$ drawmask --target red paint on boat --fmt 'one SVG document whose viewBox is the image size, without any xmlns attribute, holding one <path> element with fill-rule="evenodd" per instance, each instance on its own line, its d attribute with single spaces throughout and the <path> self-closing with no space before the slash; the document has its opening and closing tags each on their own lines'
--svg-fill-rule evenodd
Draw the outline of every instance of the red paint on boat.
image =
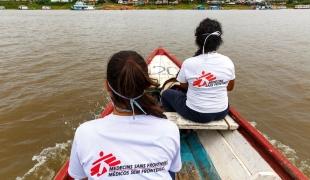
<svg viewBox="0 0 310 180">
<path fill-rule="evenodd" d="M 229 113 L 232 117 L 239 125 L 238 131 L 244 136 L 247 140 L 257 151 L 269 164 L 279 176 L 283 179 L 290 179 L 307 180 L 308 178 L 296 167 L 278 150 L 254 127 L 244 118 L 232 107 L 230 107 Z M 181 68 L 182 62 L 178 60 L 175 56 L 171 55 L 168 51 L 162 48 L 157 48 L 150 54 L 146 61 L 148 65 L 156 55 L 165 55 L 170 59 L 179 67 Z M 69 161 L 67 161 L 59 171 L 55 177 L 55 180 L 72 180 L 67 171 L 68 171 Z M 100 117 L 103 117 L 109 114 L 113 111 L 113 105 L 110 101 L 102 112 Z"/>
<path fill-rule="evenodd" d="M 111 113 L 112 113 L 113 110 L 113 106 L 112 102 L 110 102 L 106 105 L 105 109 L 101 112 L 101 116 L 100 117 L 102 118 Z"/>
<path fill-rule="evenodd" d="M 181 67 L 182 63 L 181 61 L 180 61 L 173 55 L 163 48 L 160 47 L 160 48 L 155 49 L 148 57 L 146 60 L 146 63 L 149 64 L 156 55 L 164 55 L 166 56 L 174 63 L 179 67 Z"/>
<path fill-rule="evenodd" d="M 58 172 L 55 177 L 54 180 L 72 180 L 74 179 L 70 177 L 68 173 L 69 160 L 68 162 L 68 159 Z"/>
</svg>

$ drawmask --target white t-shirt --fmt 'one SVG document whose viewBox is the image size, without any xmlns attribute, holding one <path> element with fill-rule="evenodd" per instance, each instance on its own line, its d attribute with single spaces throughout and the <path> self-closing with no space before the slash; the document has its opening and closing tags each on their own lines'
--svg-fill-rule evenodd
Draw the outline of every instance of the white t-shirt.
<svg viewBox="0 0 310 180">
<path fill-rule="evenodd" d="M 159 118 L 149 115 L 135 115 L 135 119 L 131 116 L 120 116 L 111 114 L 103 118 L 90 121 L 83 123 L 76 131 L 72 146 L 68 172 L 70 176 L 77 179 L 81 179 L 87 177 L 90 179 L 124 179 L 129 180 L 156 179 L 160 180 L 167 179 L 171 179 L 168 171 L 176 172 L 180 170 L 182 165 L 180 154 L 180 140 L 178 127 L 172 122 L 166 119 Z"/>
<path fill-rule="evenodd" d="M 224 111 L 228 106 L 228 97 L 226 88 L 229 81 L 235 79 L 235 72 L 234 65 L 230 58 L 218 53 L 213 53 L 205 54 L 189 58 L 184 61 L 178 75 L 177 80 L 182 83 L 188 83 L 188 87 L 186 105 L 193 110 L 202 113 L 214 113 Z"/>
</svg>

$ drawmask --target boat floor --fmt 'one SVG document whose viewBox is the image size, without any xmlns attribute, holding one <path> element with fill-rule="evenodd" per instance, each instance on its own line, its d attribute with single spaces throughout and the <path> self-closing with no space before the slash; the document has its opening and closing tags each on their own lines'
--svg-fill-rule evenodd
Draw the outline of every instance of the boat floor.
<svg viewBox="0 0 310 180">
<path fill-rule="evenodd" d="M 182 163 L 182 167 L 181 171 L 177 173 L 176 178 L 176 179 L 181 180 L 192 180 L 209 179 L 210 174 L 211 176 L 213 171 L 216 173 L 211 160 L 200 142 L 198 137 L 196 133 L 193 131 L 189 131 L 187 130 L 181 133 L 181 149 Z"/>
<path fill-rule="evenodd" d="M 234 180 L 263 179 L 281 179 L 263 158 L 258 153 L 244 138 L 238 131 L 208 130 L 181 130 L 181 153 L 183 166 L 180 172 L 176 176 L 178 180 L 201 180 L 210 179 L 214 180 L 227 179 Z"/>
<path fill-rule="evenodd" d="M 185 119 L 175 112 L 165 112 L 165 114 L 169 120 L 175 123 L 179 128 L 181 132 L 181 152 L 183 167 L 181 171 L 177 174 L 177 178 L 181 180 L 194 179 L 229 179 L 233 180 L 264 179 L 280 179 L 278 176 L 270 166 L 243 136 L 239 133 L 238 128 L 239 126 L 228 114 L 224 119 L 207 123 L 198 123 Z"/>
</svg>

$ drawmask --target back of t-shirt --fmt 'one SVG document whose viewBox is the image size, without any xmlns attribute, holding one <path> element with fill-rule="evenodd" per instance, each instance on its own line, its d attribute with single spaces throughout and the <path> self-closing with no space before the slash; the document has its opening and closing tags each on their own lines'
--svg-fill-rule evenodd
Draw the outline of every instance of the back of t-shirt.
<svg viewBox="0 0 310 180">
<path fill-rule="evenodd" d="M 188 83 L 189 87 L 187 93 L 187 98 L 186 105 L 190 108 L 198 112 L 205 113 L 214 113 L 224 111 L 228 106 L 228 99 L 226 87 L 227 87 L 229 81 L 235 79 L 235 74 L 234 65 L 232 61 L 227 57 L 218 53 L 210 53 L 201 55 L 187 59 L 183 63 L 181 69 L 177 78 L 181 83 Z"/>
<path fill-rule="evenodd" d="M 134 120 L 132 116 L 120 116 L 111 114 L 102 119 L 93 120 L 83 124 L 77 129 L 72 146 L 69 169 L 69 174 L 75 178 L 82 178 L 87 177 L 91 179 L 131 179 L 135 180 L 144 179 L 170 179 L 169 171 L 176 172 L 181 169 L 180 146 L 179 132 L 177 126 L 173 123 L 167 120 L 148 115 L 136 115 Z"/>
</svg>

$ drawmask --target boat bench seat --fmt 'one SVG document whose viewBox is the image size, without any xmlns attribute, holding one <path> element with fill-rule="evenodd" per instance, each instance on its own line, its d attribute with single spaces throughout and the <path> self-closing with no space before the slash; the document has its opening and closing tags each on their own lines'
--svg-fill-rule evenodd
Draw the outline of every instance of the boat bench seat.
<svg viewBox="0 0 310 180">
<path fill-rule="evenodd" d="M 281 179 L 277 174 L 270 166 L 238 131 L 222 131 L 196 130 L 197 134 L 201 143 L 209 156 L 220 178 L 220 179 L 239 180 L 279 180 Z"/>
<path fill-rule="evenodd" d="M 188 120 L 182 117 L 182 116 L 175 112 L 167 112 L 163 113 L 167 116 L 167 118 L 175 123 L 176 123 L 180 130 L 181 129 L 200 129 L 219 130 L 234 130 L 238 129 L 239 125 L 228 115 L 223 119 L 222 120 L 207 122 L 209 123 L 199 123 Z"/>
</svg>

